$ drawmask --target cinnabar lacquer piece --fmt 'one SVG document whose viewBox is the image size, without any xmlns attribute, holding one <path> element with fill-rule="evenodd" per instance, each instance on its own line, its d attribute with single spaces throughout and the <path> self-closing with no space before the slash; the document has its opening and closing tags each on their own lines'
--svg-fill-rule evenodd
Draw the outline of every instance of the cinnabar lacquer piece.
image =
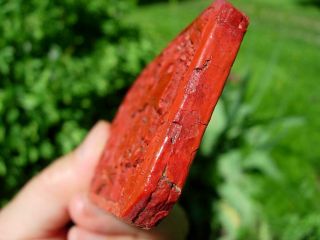
<svg viewBox="0 0 320 240">
<path fill-rule="evenodd" d="M 218 0 L 211 5 L 162 52 L 152 63 L 147 66 L 135 82 L 127 94 L 112 123 L 111 136 L 96 170 L 91 187 L 91 199 L 100 207 L 127 222 L 143 228 L 150 228 L 156 225 L 158 221 L 165 217 L 179 197 L 190 167 L 214 108 L 217 102 L 237 53 L 248 24 L 248 18 L 224 0 Z"/>
</svg>

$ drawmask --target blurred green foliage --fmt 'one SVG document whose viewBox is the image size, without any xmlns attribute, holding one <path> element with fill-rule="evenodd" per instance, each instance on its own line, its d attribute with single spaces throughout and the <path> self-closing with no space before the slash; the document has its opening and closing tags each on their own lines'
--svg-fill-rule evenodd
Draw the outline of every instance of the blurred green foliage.
<svg viewBox="0 0 320 240">
<path fill-rule="evenodd" d="M 103 0 L 59 0 L 55 1 L 47 0 L 12 0 L 8 1 L 0 1 L 0 145 L 1 152 L 0 161 L 0 199 L 2 203 L 14 194 L 26 180 L 56 157 L 69 151 L 77 145 L 96 120 L 103 118 L 111 119 L 126 89 L 145 64 L 145 60 L 150 48 L 148 41 L 142 39 L 137 28 L 123 23 L 122 19 L 134 5 L 135 1 Z"/>
<path fill-rule="evenodd" d="M 203 143 L 191 169 L 190 175 L 182 196 L 181 203 L 186 210 L 190 223 L 190 239 L 257 240 L 303 240 L 320 239 L 320 181 L 320 137 L 317 130 L 320 129 L 319 84 L 317 79 L 320 55 L 319 47 L 320 17 L 317 0 L 263 0 L 247 1 L 233 0 L 236 4 L 250 16 L 251 24 L 221 100 L 218 104 L 203 140 Z M 0 1 L 0 183 L 0 200 L 2 204 L 15 193 L 25 181 L 59 155 L 66 153 L 79 143 L 93 123 L 102 118 L 111 120 L 126 90 L 144 65 L 158 52 L 205 7 L 210 4 L 210 0 L 193 1 L 75 0 L 27 0 Z M 135 9 L 136 2 L 147 6 Z M 149 6 L 150 2 L 162 2 Z"/>
</svg>

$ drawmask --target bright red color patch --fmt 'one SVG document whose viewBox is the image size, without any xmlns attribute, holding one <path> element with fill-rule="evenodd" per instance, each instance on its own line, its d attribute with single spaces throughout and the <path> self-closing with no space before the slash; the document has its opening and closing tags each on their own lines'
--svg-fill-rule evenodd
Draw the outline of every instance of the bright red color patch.
<svg viewBox="0 0 320 240">
<path fill-rule="evenodd" d="M 152 63 L 148 65 L 135 82 L 122 103 L 112 124 L 111 136 L 107 144 L 103 155 L 96 169 L 91 188 L 91 198 L 97 205 L 127 222 L 143 228 L 150 228 L 156 225 L 158 221 L 165 217 L 179 197 L 188 173 L 190 165 L 199 146 L 202 137 L 222 90 L 237 53 L 248 24 L 248 18 L 224 0 L 218 0 L 209 7 L 162 52 Z"/>
</svg>

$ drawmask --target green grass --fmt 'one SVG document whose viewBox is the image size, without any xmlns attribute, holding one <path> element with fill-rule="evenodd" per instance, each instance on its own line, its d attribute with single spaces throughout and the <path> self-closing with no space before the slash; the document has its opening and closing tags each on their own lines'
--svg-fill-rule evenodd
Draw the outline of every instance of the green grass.
<svg viewBox="0 0 320 240">
<path fill-rule="evenodd" d="M 235 73 L 242 75 L 248 72 L 252 75 L 251 84 L 254 92 L 255 86 L 266 80 L 270 86 L 264 87 L 271 95 L 265 97 L 262 101 L 259 115 L 263 116 L 268 115 L 280 114 L 304 115 L 310 124 L 303 129 L 297 130 L 298 139 L 294 139 L 291 145 L 302 153 L 308 158 L 314 158 L 320 155 L 320 148 L 315 148 L 314 144 L 319 143 L 319 135 L 314 129 L 320 129 L 320 103 L 318 77 L 318 73 L 320 66 L 320 12 L 313 8 L 304 8 L 294 5 L 289 1 L 280 1 L 276 4 L 271 3 L 266 4 L 261 0 L 259 2 L 233 1 L 235 5 L 242 9 L 250 18 L 251 22 L 250 26 L 233 69 Z M 157 53 L 164 48 L 171 39 L 175 36 L 188 24 L 208 5 L 211 1 L 192 1 L 178 4 L 159 4 L 141 8 L 129 17 L 129 21 L 137 23 L 143 28 L 146 35 L 150 37 Z"/>
<path fill-rule="evenodd" d="M 295 224 L 305 226 L 313 219 L 310 215 L 320 213 L 320 208 L 318 202 L 320 197 L 320 95 L 319 73 L 320 69 L 320 10 L 314 7 L 298 5 L 296 1 L 285 0 L 279 1 L 268 1 L 264 0 L 250 1 L 231 1 L 249 16 L 251 23 L 233 68 L 233 74 L 239 77 L 250 76 L 248 91 L 245 98 L 257 107 L 250 117 L 256 121 L 271 123 L 275 122 L 279 119 L 288 118 L 299 119 L 300 123 L 291 127 L 285 125 L 274 128 L 269 133 L 276 138 L 280 135 L 271 153 L 274 162 L 283 176 L 283 180 L 277 183 L 267 178 L 259 182 L 260 192 L 256 197 L 265 213 L 270 231 L 270 240 L 274 236 L 280 239 L 312 239 L 309 233 L 295 233 Z M 188 1 L 176 4 L 159 4 L 147 6 L 139 9 L 129 16 L 127 21 L 138 24 L 144 30 L 144 34 L 150 39 L 156 52 L 159 53 L 162 48 L 200 13 L 205 7 L 209 5 L 210 1 Z"/>
</svg>

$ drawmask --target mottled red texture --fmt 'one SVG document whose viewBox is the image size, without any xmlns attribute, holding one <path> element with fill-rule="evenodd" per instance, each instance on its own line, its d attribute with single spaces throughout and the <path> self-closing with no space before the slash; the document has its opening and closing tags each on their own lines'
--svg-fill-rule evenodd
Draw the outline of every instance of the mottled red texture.
<svg viewBox="0 0 320 240">
<path fill-rule="evenodd" d="M 91 198 L 97 205 L 127 222 L 143 228 L 151 228 L 160 220 L 166 216 L 179 197 L 191 164 L 211 115 L 221 93 L 247 27 L 248 21 L 247 17 L 237 10 L 230 4 L 222 0 L 218 0 L 208 8 L 186 29 L 150 64 L 146 68 L 134 83 L 120 107 L 111 127 L 111 136 L 107 144 L 103 155 L 96 169 L 91 188 Z"/>
</svg>

